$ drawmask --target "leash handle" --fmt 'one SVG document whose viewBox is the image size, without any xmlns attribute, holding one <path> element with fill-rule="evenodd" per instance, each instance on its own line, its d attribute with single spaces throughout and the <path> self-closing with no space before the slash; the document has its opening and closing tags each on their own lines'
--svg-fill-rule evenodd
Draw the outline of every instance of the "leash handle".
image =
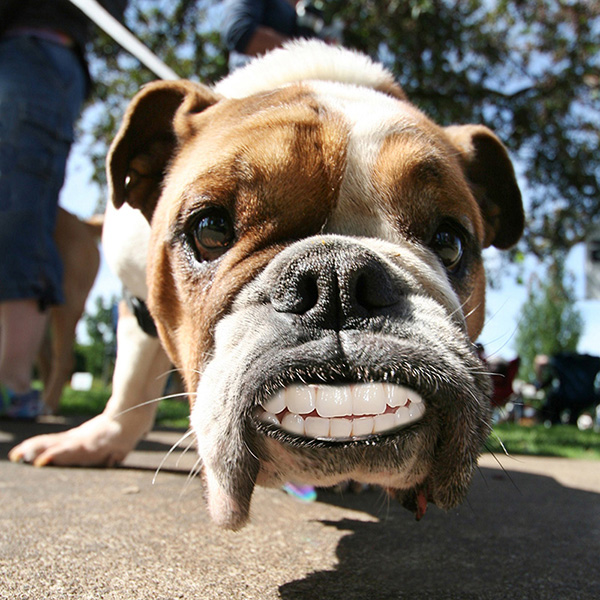
<svg viewBox="0 0 600 600">
<path fill-rule="evenodd" d="M 159 78 L 165 80 L 176 80 L 181 78 L 154 54 L 150 50 L 103 7 L 95 0 L 70 0 L 72 4 L 78 8 L 89 18 L 120 45 L 135 57 Z"/>
</svg>

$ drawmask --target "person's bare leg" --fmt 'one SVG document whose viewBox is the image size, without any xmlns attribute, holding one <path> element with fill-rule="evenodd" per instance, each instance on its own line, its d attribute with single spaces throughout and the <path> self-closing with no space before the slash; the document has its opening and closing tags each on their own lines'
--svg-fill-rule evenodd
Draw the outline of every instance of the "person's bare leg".
<svg viewBox="0 0 600 600">
<path fill-rule="evenodd" d="M 112 394 L 103 412 L 79 426 L 64 432 L 37 436 L 24 441 L 9 452 L 10 461 L 24 461 L 41 467 L 49 464 L 79 466 L 103 465 L 111 466 L 122 461 L 152 427 L 160 395 L 165 383 L 165 375 L 170 367 L 170 362 L 158 339 L 147 335 L 140 328 L 134 316 L 127 309 L 122 301 L 117 331 L 117 358 L 112 383 Z"/>
<path fill-rule="evenodd" d="M 37 300 L 28 299 L 24 300 L 6 301 L 0 304 L 0 382 L 18 394 L 26 393 L 30 390 L 34 363 L 40 348 L 47 322 L 47 311 L 40 311 Z"/>
</svg>

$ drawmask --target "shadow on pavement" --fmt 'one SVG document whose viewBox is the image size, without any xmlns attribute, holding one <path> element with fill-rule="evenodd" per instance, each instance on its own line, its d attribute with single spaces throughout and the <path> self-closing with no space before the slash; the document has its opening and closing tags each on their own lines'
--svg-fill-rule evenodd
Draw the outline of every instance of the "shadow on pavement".
<svg viewBox="0 0 600 600">
<path fill-rule="evenodd" d="M 420 523 L 397 503 L 390 503 L 378 489 L 358 495 L 319 491 L 317 501 L 307 506 L 277 491 L 255 491 L 253 524 L 236 534 L 224 532 L 210 523 L 198 495 L 177 496 L 189 470 L 180 466 L 180 471 L 152 489 L 148 473 L 137 475 L 133 469 L 154 470 L 180 432 L 153 432 L 152 439 L 141 444 L 129 468 L 106 471 L 28 469 L 5 463 L 9 448 L 27 436 L 64 430 L 77 424 L 72 418 L 63 422 L 27 424 L 0 421 L 0 464 L 6 473 L 21 476 L 19 480 L 0 482 L 0 490 L 6 502 L 5 534 L 12 545 L 5 564 L 21 577 L 14 590 L 37 589 L 40 556 L 27 563 L 34 547 L 41 543 L 49 565 L 47 574 L 53 581 L 68 581 L 75 569 L 80 571 L 79 591 L 87 590 L 90 584 L 120 591 L 109 597 L 137 598 L 178 597 L 218 600 L 235 597 L 265 600 L 371 600 L 432 599 L 436 600 L 565 599 L 590 600 L 600 598 L 600 494 L 562 485 L 552 476 L 558 462 L 540 460 L 531 473 L 509 468 L 505 471 L 481 467 L 463 506 L 446 513 L 431 506 Z M 561 462 L 561 469 L 581 469 L 581 486 L 600 491 L 599 468 L 583 461 Z M 92 547 L 119 543 L 120 553 L 100 552 L 92 562 L 80 553 L 84 541 Z M 120 580 L 123 569 L 144 578 L 143 585 Z M 166 552 L 170 555 L 170 567 L 179 569 L 177 578 L 171 578 L 163 560 Z M 55 523 L 44 511 L 55 511 L 58 505 L 63 512 Z M 35 498 L 30 505 L 21 501 L 23 492 Z M 26 534 L 14 532 L 28 524 L 33 528 Z M 41 588 L 31 598 L 49 598 Z M 212 595 L 190 593 L 201 586 Z M 62 546 L 53 542 L 60 537 Z"/>
<path fill-rule="evenodd" d="M 342 600 L 369 598 L 380 600 L 409 598 L 457 599 L 514 598 L 549 599 L 564 598 L 591 599 L 600 597 L 600 577 L 596 562 L 600 552 L 600 495 L 593 493 L 564 487 L 551 477 L 518 472 L 502 472 L 491 469 L 480 469 L 465 505 L 448 513 L 430 506 L 423 520 L 417 523 L 400 505 L 387 503 L 380 492 L 372 490 L 357 496 L 344 496 L 320 492 L 319 501 L 374 515 L 379 521 L 346 518 L 339 521 L 321 521 L 325 525 L 348 533 L 337 542 L 336 555 L 339 562 L 335 569 L 310 573 L 305 578 L 282 585 L 279 589 L 282 600 L 302 600 L 313 596 L 318 589 L 321 600 Z"/>
</svg>

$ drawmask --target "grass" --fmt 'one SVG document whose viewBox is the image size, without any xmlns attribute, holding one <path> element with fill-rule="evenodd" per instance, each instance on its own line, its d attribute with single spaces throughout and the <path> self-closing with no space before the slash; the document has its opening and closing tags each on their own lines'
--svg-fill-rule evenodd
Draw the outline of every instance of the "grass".
<svg viewBox="0 0 600 600">
<path fill-rule="evenodd" d="M 66 416 L 94 416 L 102 412 L 110 395 L 110 389 L 95 383 L 91 390 L 83 392 L 74 390 L 68 386 L 64 389 L 60 405 L 60 414 Z M 184 429 L 188 428 L 189 407 L 184 399 L 169 399 L 160 401 L 157 413 L 156 424 L 160 426 Z"/>
<path fill-rule="evenodd" d="M 500 439 L 509 454 L 548 456 L 600 460 L 600 434 L 591 430 L 579 431 L 576 426 L 563 425 L 546 428 L 542 425 L 522 426 L 507 423 L 494 426 L 494 431 L 488 440 L 486 446 L 487 451 L 504 454 Z M 108 388 L 95 384 L 89 392 L 74 391 L 69 387 L 65 388 L 61 401 L 60 412 L 66 416 L 94 416 L 102 411 L 111 392 Z M 157 426 L 188 429 L 189 408 L 185 400 L 169 399 L 160 401 L 157 414 Z"/>
<path fill-rule="evenodd" d="M 498 454 L 504 453 L 500 440 L 509 454 L 531 455 L 600 460 L 600 434 L 592 430 L 580 431 L 575 425 L 559 425 L 547 428 L 542 425 L 522 426 L 511 424 L 501 424 L 496 426 L 486 445 L 488 450 Z"/>
</svg>

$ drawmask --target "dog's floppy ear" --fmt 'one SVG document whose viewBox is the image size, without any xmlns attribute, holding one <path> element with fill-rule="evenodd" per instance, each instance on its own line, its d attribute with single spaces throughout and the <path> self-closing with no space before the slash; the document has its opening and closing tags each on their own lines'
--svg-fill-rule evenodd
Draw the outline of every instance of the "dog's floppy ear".
<svg viewBox="0 0 600 600">
<path fill-rule="evenodd" d="M 107 176 L 110 199 L 118 209 L 125 201 L 141 210 L 145 217 L 150 221 L 160 194 L 165 169 L 175 150 L 180 139 L 190 133 L 188 117 L 203 110 L 218 101 L 218 97 L 209 88 L 189 81 L 161 81 L 148 84 L 134 97 L 126 111 L 120 128 L 110 148 L 107 158 Z"/>
<path fill-rule="evenodd" d="M 524 226 L 524 216 L 521 195 L 516 179 L 513 167 L 505 147 L 495 135 L 487 127 L 479 125 L 449 126 L 444 130 L 453 144 L 459 151 L 459 158 L 468 181 L 479 204 L 484 221 L 485 229 L 484 248 L 493 245 L 501 249 L 507 249 L 516 243 L 522 235 Z"/>
</svg>

